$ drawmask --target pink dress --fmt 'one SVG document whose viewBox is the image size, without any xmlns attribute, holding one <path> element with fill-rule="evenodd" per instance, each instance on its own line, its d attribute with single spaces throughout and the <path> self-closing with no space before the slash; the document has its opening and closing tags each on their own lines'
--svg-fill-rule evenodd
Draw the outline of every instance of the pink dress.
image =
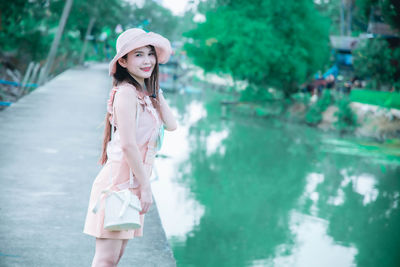
<svg viewBox="0 0 400 267">
<path fill-rule="evenodd" d="M 115 122 L 116 130 L 114 133 L 113 140 L 108 143 L 107 148 L 107 152 L 108 160 L 97 176 L 92 186 L 86 218 L 83 233 L 100 238 L 123 239 L 131 239 L 135 236 L 143 236 L 143 231 L 144 215 L 141 215 L 141 221 L 142 227 L 136 230 L 114 231 L 105 230 L 103 226 L 104 220 L 104 206 L 105 198 L 101 195 L 101 191 L 107 188 L 110 184 L 110 172 L 112 172 L 113 190 L 120 190 L 128 188 L 135 194 L 139 196 L 139 191 L 138 184 L 135 178 L 133 186 L 129 186 L 129 167 L 120 147 L 120 139 L 118 130 L 118 126 Z M 160 127 L 162 123 L 159 115 L 153 106 L 149 96 L 137 94 L 137 102 L 140 106 L 138 114 L 136 133 L 136 141 L 140 151 L 146 173 L 150 177 L 156 152 L 157 139 Z M 111 90 L 107 109 L 112 115 L 109 120 L 112 120 L 113 112 L 112 105 L 115 95 L 122 86 L 128 86 L 129 89 L 137 91 L 133 85 L 124 82 Z M 100 209 L 97 213 L 93 213 L 92 210 L 100 196 Z"/>
</svg>

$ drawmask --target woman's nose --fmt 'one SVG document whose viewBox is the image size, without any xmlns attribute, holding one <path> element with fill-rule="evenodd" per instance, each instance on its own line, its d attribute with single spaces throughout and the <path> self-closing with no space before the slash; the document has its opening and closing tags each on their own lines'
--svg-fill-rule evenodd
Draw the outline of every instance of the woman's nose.
<svg viewBox="0 0 400 267">
<path fill-rule="evenodd" d="M 146 63 L 150 63 L 151 61 L 149 56 L 145 56 L 144 61 Z"/>
</svg>

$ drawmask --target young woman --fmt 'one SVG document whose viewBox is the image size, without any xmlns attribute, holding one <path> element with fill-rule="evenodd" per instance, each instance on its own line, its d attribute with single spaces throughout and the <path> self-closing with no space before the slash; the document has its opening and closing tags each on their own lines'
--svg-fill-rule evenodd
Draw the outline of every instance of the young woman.
<svg viewBox="0 0 400 267">
<path fill-rule="evenodd" d="M 96 249 L 92 264 L 93 267 L 102 266 L 117 266 L 129 239 L 143 234 L 143 223 L 144 215 L 149 209 L 152 203 L 152 194 L 149 180 L 157 148 L 157 142 L 162 125 L 167 130 L 172 131 L 176 129 L 177 123 L 158 85 L 158 64 L 167 62 L 171 53 L 170 41 L 158 34 L 137 29 L 129 29 L 118 37 L 116 47 L 117 53 L 109 66 L 109 73 L 113 78 L 113 87 L 108 101 L 103 144 L 103 150 L 100 162 L 104 166 L 93 183 L 85 225 L 83 232 L 96 237 Z M 112 190 L 122 190 L 128 188 L 140 199 L 142 209 L 141 214 L 141 228 L 135 230 L 111 231 L 104 229 L 104 198 L 100 193 L 112 183 Z M 95 213 L 91 211 L 100 197 L 102 209 Z M 134 179 L 133 186 L 129 181 L 131 169 Z M 111 130 L 114 130 L 112 143 L 110 140 Z M 115 127 L 111 129 L 111 121 Z"/>
</svg>

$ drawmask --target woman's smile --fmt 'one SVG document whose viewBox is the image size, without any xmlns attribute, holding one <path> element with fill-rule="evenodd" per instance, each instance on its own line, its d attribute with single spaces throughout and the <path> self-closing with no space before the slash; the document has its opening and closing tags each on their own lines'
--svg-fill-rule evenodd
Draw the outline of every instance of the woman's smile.
<svg viewBox="0 0 400 267">
<path fill-rule="evenodd" d="M 146 72 L 148 72 L 153 68 L 149 67 L 145 67 L 143 68 L 140 69 Z"/>
</svg>

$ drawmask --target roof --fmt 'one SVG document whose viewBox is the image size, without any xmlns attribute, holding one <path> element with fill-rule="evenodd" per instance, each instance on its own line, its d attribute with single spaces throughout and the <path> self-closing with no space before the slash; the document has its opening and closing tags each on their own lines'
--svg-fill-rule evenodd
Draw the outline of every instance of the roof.
<svg viewBox="0 0 400 267">
<path fill-rule="evenodd" d="M 335 36 L 331 35 L 330 37 L 330 41 L 331 45 L 334 49 L 343 50 L 347 50 L 351 51 L 351 50 L 355 49 L 359 42 L 363 37 L 359 37 L 343 36 Z"/>
</svg>

